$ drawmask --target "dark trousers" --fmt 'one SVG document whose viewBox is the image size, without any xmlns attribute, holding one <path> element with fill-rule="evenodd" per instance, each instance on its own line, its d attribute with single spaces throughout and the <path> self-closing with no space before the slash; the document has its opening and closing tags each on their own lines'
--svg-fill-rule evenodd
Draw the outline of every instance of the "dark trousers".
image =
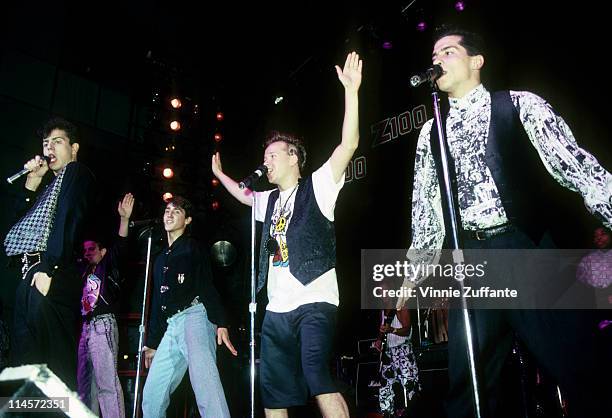
<svg viewBox="0 0 612 418">
<path fill-rule="evenodd" d="M 77 318 L 75 310 L 68 306 L 42 295 L 35 286 L 30 286 L 34 271 L 30 271 L 24 280 L 21 280 L 17 288 L 14 315 L 13 362 L 17 365 L 46 363 L 51 371 L 59 377 L 71 390 L 76 391 L 77 350 L 76 335 L 76 322 Z M 52 280 L 76 280 L 71 277 L 63 277 L 60 273 Z"/>
<path fill-rule="evenodd" d="M 570 418 L 609 416 L 610 410 L 610 369 L 610 348 L 602 347 L 596 340 L 596 323 L 592 312 L 573 310 L 487 310 L 470 310 L 475 347 L 474 350 L 481 394 L 481 409 L 483 417 L 506 417 L 509 409 L 500 404 L 502 385 L 500 381 L 502 366 L 510 353 L 514 336 L 520 340 L 542 369 L 558 383 L 566 400 Z M 447 402 L 447 413 L 450 418 L 475 417 L 464 324 L 461 309 L 452 309 L 449 314 L 449 392 Z M 464 241 L 464 248 L 537 248 L 520 230 L 485 241 Z"/>
</svg>

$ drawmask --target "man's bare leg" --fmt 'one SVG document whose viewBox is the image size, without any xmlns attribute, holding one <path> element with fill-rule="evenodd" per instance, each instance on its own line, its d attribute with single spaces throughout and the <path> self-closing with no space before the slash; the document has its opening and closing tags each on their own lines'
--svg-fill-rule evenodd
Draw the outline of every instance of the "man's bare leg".
<svg viewBox="0 0 612 418">
<path fill-rule="evenodd" d="M 324 418 L 349 418 L 349 414 L 347 405 L 345 401 L 339 392 L 329 393 L 318 395 L 316 397 L 317 402 Z"/>
<path fill-rule="evenodd" d="M 269 409 L 265 408 L 265 414 L 266 418 L 288 418 L 288 416 L 287 409 Z"/>
</svg>

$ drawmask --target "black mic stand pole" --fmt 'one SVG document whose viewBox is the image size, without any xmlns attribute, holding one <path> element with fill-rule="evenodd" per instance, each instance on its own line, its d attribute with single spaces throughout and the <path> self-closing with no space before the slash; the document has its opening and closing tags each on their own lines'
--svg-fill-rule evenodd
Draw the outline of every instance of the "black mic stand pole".
<svg viewBox="0 0 612 418">
<path fill-rule="evenodd" d="M 138 408 L 140 400 L 139 393 L 140 393 L 139 389 L 141 374 L 142 354 L 145 326 L 145 322 L 149 285 L 148 287 L 149 282 L 150 262 L 151 254 L 153 227 L 150 226 L 147 241 L 147 259 L 145 269 L 145 273 L 141 321 L 139 328 L 139 339 L 138 346 L 137 365 L 135 387 L 134 401 L 133 405 L 132 418 L 137 418 L 139 410 Z"/>
<path fill-rule="evenodd" d="M 457 218 L 457 212 L 452 191 L 448 159 L 449 157 L 446 151 L 446 141 L 444 125 L 441 114 L 440 103 L 436 82 L 435 79 L 429 81 L 432 97 L 435 122 L 438 135 L 443 176 L 442 182 L 443 188 L 441 191 L 447 199 L 448 208 L 442 208 L 448 211 L 447 216 L 451 224 L 451 235 L 450 239 L 452 252 L 453 262 L 456 264 L 464 264 L 463 250 L 460 248 Z M 481 418 L 481 401 L 475 359 L 473 335 L 471 322 L 466 300 L 464 296 L 464 286 L 462 280 L 457 280 L 460 286 L 461 298 L 461 307 L 466 336 L 467 348 L 470 370 L 471 383 L 473 391 L 473 399 L 477 418 Z"/>
<path fill-rule="evenodd" d="M 255 325 L 256 303 L 256 285 L 255 262 L 255 244 L 256 222 L 255 216 L 256 198 L 256 194 L 253 190 L 252 195 L 253 200 L 251 210 L 251 293 L 251 297 L 249 305 L 250 323 L 250 417 L 255 418 Z"/>
</svg>

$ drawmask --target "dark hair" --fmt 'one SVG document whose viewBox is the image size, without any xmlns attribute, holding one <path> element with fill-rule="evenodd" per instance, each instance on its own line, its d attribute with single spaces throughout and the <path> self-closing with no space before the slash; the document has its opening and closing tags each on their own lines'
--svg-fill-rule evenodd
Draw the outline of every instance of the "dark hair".
<svg viewBox="0 0 612 418">
<path fill-rule="evenodd" d="M 272 143 L 281 141 L 286 143 L 288 146 L 288 153 L 291 155 L 297 155 L 298 161 L 298 165 L 300 173 L 302 173 L 305 167 L 307 154 L 305 148 L 301 139 L 295 136 L 277 131 L 272 131 L 266 138 L 263 144 L 264 149 L 268 147 Z"/>
<path fill-rule="evenodd" d="M 57 129 L 62 130 L 65 132 L 70 144 L 77 143 L 81 142 L 79 131 L 76 125 L 62 118 L 58 117 L 53 117 L 47 121 L 39 131 L 39 136 L 43 138 L 47 138 L 53 130 Z"/>
<path fill-rule="evenodd" d="M 168 200 L 166 207 L 171 204 L 177 208 L 183 209 L 185 213 L 185 218 L 193 216 L 194 207 L 192 203 L 187 199 L 181 196 L 177 195 Z"/>
<path fill-rule="evenodd" d="M 457 36 L 461 37 L 459 44 L 466 49 L 469 56 L 482 55 L 484 56 L 486 48 L 484 40 L 479 34 L 449 25 L 443 25 L 435 29 L 434 38 L 434 44 L 444 37 L 449 36 Z"/>
<path fill-rule="evenodd" d="M 102 240 L 101 240 L 97 238 L 89 237 L 83 240 L 83 244 L 86 242 L 92 242 L 96 243 L 96 244 L 100 250 L 108 247 L 107 246 Z"/>
</svg>

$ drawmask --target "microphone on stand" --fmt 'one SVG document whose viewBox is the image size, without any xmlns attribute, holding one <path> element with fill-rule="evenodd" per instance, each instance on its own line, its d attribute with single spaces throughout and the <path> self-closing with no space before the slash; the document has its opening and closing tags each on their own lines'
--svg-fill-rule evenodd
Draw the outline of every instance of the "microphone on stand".
<svg viewBox="0 0 612 418">
<path fill-rule="evenodd" d="M 11 176 L 6 179 L 9 184 L 13 184 L 13 182 L 25 175 L 26 175 L 32 171 L 32 170 L 24 168 L 23 169 Z M 46 156 L 42 156 L 44 157 L 41 157 L 41 162 L 40 166 L 42 166 L 42 159 L 44 159 L 47 163 L 48 165 L 50 162 L 50 158 Z"/>
<path fill-rule="evenodd" d="M 130 221 L 128 225 L 130 228 L 137 227 L 153 225 L 161 223 L 161 219 L 157 218 L 149 218 L 151 219 L 146 219 L 134 221 Z"/>
<path fill-rule="evenodd" d="M 255 169 L 255 171 L 239 183 L 239 188 L 242 189 L 249 188 L 261 178 L 265 174 L 268 172 L 268 168 L 263 164 Z"/>
<path fill-rule="evenodd" d="M 413 75 L 410 79 L 410 85 L 413 87 L 417 87 L 426 82 L 432 83 L 442 76 L 444 72 L 441 66 L 436 64 L 428 69 L 424 72 L 419 74 Z"/>
</svg>

